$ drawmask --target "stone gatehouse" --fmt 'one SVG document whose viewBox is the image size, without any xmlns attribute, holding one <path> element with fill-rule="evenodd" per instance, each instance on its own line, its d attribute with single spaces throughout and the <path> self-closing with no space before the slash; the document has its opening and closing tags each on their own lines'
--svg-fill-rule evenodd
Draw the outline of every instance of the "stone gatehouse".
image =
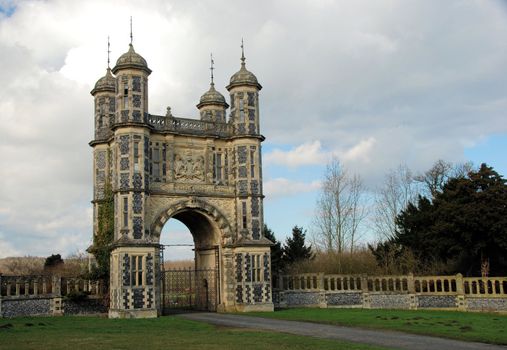
<svg viewBox="0 0 507 350">
<path fill-rule="evenodd" d="M 161 313 L 161 248 L 159 241 L 163 226 L 171 218 L 179 220 L 189 228 L 194 240 L 196 269 L 213 267 L 217 269 L 217 311 L 273 310 L 270 263 L 270 241 L 263 237 L 263 207 L 261 145 L 264 138 L 260 133 L 259 92 L 262 88 L 254 74 L 247 70 L 242 52 L 240 69 L 230 79 L 227 89 L 230 95 L 229 105 L 223 95 L 215 89 L 212 76 L 209 90 L 202 95 L 197 106 L 200 119 L 176 118 L 168 107 L 166 115 L 151 115 L 148 110 L 148 78 L 152 72 L 144 58 L 135 51 L 131 42 L 127 52 L 120 56 L 112 70 L 108 67 L 105 76 L 99 79 L 91 93 L 94 98 L 95 135 L 90 144 L 93 149 L 94 197 L 94 235 L 98 228 L 98 206 L 103 199 L 107 184 L 111 185 L 114 198 L 114 248 L 111 255 L 110 298 L 110 317 L 155 317 Z"/>
</svg>

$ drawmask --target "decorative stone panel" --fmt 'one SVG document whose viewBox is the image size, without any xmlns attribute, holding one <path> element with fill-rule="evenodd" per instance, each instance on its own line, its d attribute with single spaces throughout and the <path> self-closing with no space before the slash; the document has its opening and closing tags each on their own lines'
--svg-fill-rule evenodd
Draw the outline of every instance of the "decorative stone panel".
<svg viewBox="0 0 507 350">
<path fill-rule="evenodd" d="M 129 117 L 129 110 L 122 110 L 121 113 L 121 122 L 127 122 Z"/>
<path fill-rule="evenodd" d="M 243 303 L 243 286 L 241 285 L 237 285 L 236 288 L 236 302 L 239 303 Z"/>
<path fill-rule="evenodd" d="M 137 122 L 141 122 L 142 120 L 142 116 L 140 111 L 136 110 L 134 110 L 132 114 L 133 118 L 134 121 Z"/>
<path fill-rule="evenodd" d="M 129 174 L 127 173 L 121 173 L 120 176 L 120 190 L 127 190 L 129 187 Z"/>
<path fill-rule="evenodd" d="M 252 219 L 252 237 L 255 241 L 256 240 L 260 239 L 260 229 L 259 220 L 257 219 Z"/>
<path fill-rule="evenodd" d="M 247 176 L 247 170 L 246 166 L 239 166 L 238 169 L 238 177 L 241 178 L 246 178 Z"/>
<path fill-rule="evenodd" d="M 122 282 L 123 286 L 130 286 L 130 256 L 127 254 L 126 253 L 123 257 L 122 268 Z"/>
<path fill-rule="evenodd" d="M 246 253 L 245 256 L 245 281 L 247 282 L 251 282 L 251 273 L 252 275 L 251 266 L 251 257 L 249 253 Z"/>
<path fill-rule="evenodd" d="M 478 298 L 475 297 L 471 298 L 467 298 L 466 301 L 469 310 L 493 311 L 507 311 L 507 298 Z"/>
<path fill-rule="evenodd" d="M 101 170 L 105 169 L 106 165 L 106 152 L 104 151 L 98 151 L 96 155 L 96 164 L 97 168 Z"/>
<path fill-rule="evenodd" d="M 123 305 L 124 309 L 130 309 L 130 293 L 129 289 L 124 289 L 123 292 Z"/>
<path fill-rule="evenodd" d="M 255 284 L 253 287 L 253 296 L 254 302 L 259 303 L 263 301 L 263 284 Z"/>
<path fill-rule="evenodd" d="M 353 306 L 362 304 L 362 295 L 359 291 L 358 293 L 328 293 L 325 295 L 327 303 L 327 305 L 332 306 Z"/>
<path fill-rule="evenodd" d="M 133 76 L 132 81 L 132 90 L 135 92 L 141 92 L 141 77 L 139 76 Z"/>
<path fill-rule="evenodd" d="M 236 281 L 238 282 L 242 282 L 243 278 L 243 271 L 242 258 L 243 258 L 242 254 L 235 254 L 236 272 Z"/>
<path fill-rule="evenodd" d="M 134 173 L 133 176 L 133 185 L 134 189 L 139 190 L 141 189 L 143 184 L 142 181 L 141 174 L 139 173 Z"/>
<path fill-rule="evenodd" d="M 258 217 L 260 213 L 259 210 L 259 199 L 256 197 L 252 197 L 251 200 L 251 213 L 252 217 Z"/>
<path fill-rule="evenodd" d="M 142 238 L 143 230 L 143 221 L 141 217 L 134 217 L 133 220 L 133 233 L 134 239 L 140 239 Z"/>
<path fill-rule="evenodd" d="M 252 287 L 250 285 L 246 285 L 245 288 L 245 293 L 246 303 L 250 304 L 251 302 L 252 304 L 252 295 L 251 297 L 252 291 L 251 292 Z"/>
<path fill-rule="evenodd" d="M 410 309 L 410 295 L 406 294 L 375 294 L 371 293 L 370 296 L 370 304 L 372 308 L 393 308 Z"/>
<path fill-rule="evenodd" d="M 135 309 L 139 309 L 144 307 L 144 290 L 141 288 L 134 288 L 136 289 L 132 289 L 133 295 L 133 308 Z"/>
<path fill-rule="evenodd" d="M 120 141 L 119 145 L 120 147 L 120 151 L 121 155 L 128 155 L 129 151 L 129 136 L 127 135 L 121 135 L 120 137 Z"/>
<path fill-rule="evenodd" d="M 247 150 L 246 146 L 239 146 L 238 149 L 238 163 L 241 164 L 246 164 L 247 160 Z"/>
<path fill-rule="evenodd" d="M 249 109 L 248 112 L 249 121 L 252 122 L 256 121 L 255 120 L 255 110 L 253 109 Z M 252 124 L 250 125 L 254 125 L 256 124 Z"/>
<path fill-rule="evenodd" d="M 238 183 L 238 190 L 240 195 L 247 195 L 247 180 L 239 180 Z"/>
<path fill-rule="evenodd" d="M 120 170 L 123 171 L 129 170 L 129 158 L 127 157 L 122 157 L 120 160 Z"/>
<path fill-rule="evenodd" d="M 288 305 L 300 306 L 305 305 L 320 305 L 320 292 L 285 292 L 285 298 Z"/>
<path fill-rule="evenodd" d="M 0 316 L 6 318 L 15 317 L 43 315 L 51 315 L 51 299 L 26 299 L 24 300 L 2 300 L 1 305 L 1 312 Z"/>
<path fill-rule="evenodd" d="M 141 106 L 141 95 L 134 94 L 133 97 L 133 106 L 136 108 L 140 108 Z"/>
<path fill-rule="evenodd" d="M 447 308 L 452 307 L 452 308 L 456 307 L 456 296 L 448 296 L 428 295 L 418 295 L 418 308 Z"/>
<path fill-rule="evenodd" d="M 263 275 L 264 281 L 270 281 L 270 254 L 266 253 L 263 256 Z"/>
<path fill-rule="evenodd" d="M 248 92 L 247 94 L 248 102 L 248 106 L 251 107 L 255 107 L 255 94 L 252 92 Z"/>
<path fill-rule="evenodd" d="M 251 193 L 254 194 L 259 194 L 259 184 L 258 180 L 251 180 Z"/>
<path fill-rule="evenodd" d="M 109 100 L 109 111 L 110 113 L 114 113 L 116 108 L 115 107 L 115 97 L 110 97 Z"/>
<path fill-rule="evenodd" d="M 151 253 L 149 253 L 146 258 L 146 284 L 149 285 L 153 285 L 154 279 L 154 264 L 153 257 Z"/>
<path fill-rule="evenodd" d="M 133 193 L 133 212 L 134 214 L 138 214 L 142 213 L 143 207 L 142 198 L 142 194 L 137 192 Z"/>
</svg>

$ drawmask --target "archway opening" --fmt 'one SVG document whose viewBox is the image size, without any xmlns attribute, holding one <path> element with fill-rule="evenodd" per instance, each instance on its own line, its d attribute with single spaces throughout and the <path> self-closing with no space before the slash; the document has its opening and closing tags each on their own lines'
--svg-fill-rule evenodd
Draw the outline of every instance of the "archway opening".
<svg viewBox="0 0 507 350">
<path fill-rule="evenodd" d="M 196 208 L 184 208 L 172 214 L 163 224 L 159 240 L 163 253 L 164 263 L 162 293 L 163 312 L 167 314 L 187 309 L 215 311 L 219 302 L 220 278 L 219 254 L 220 230 L 217 224 L 210 215 Z"/>
<path fill-rule="evenodd" d="M 160 238 L 160 243 L 163 248 L 164 269 L 167 270 L 195 268 L 195 246 L 192 234 L 186 225 L 177 219 L 171 218 L 163 227 Z"/>
</svg>

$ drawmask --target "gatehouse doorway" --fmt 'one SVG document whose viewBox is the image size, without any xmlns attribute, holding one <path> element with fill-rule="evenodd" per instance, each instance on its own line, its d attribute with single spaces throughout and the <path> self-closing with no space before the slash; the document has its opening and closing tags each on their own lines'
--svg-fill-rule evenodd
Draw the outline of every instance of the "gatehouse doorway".
<svg viewBox="0 0 507 350">
<path fill-rule="evenodd" d="M 176 213 L 164 226 L 161 233 L 160 243 L 161 261 L 160 268 L 161 288 L 160 297 L 161 311 L 163 315 L 192 311 L 201 311 L 216 312 L 220 295 L 219 284 L 220 268 L 219 250 L 218 245 L 209 245 L 214 242 L 213 233 L 215 229 L 204 215 L 196 213 L 182 213 Z M 194 228 L 194 232 L 185 224 L 187 223 Z M 204 221 L 199 224 L 195 224 L 199 221 Z"/>
</svg>

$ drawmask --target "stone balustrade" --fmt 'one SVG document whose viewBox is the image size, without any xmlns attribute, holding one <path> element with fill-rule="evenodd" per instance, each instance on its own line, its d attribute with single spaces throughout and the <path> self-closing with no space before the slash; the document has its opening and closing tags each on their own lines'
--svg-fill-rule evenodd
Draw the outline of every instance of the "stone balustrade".
<svg viewBox="0 0 507 350">
<path fill-rule="evenodd" d="M 79 278 L 72 278 L 49 275 L 25 275 L 21 276 L 3 275 L 0 274 L 0 317 L 28 316 L 37 315 L 59 315 L 64 313 L 66 304 L 68 308 L 74 310 L 78 309 L 69 298 L 73 294 L 75 295 L 81 293 L 96 301 L 103 298 L 104 287 L 102 281 L 92 281 Z M 97 305 L 93 305 L 94 310 L 98 310 Z M 78 310 L 78 313 L 83 310 Z"/>
<path fill-rule="evenodd" d="M 507 278 L 503 277 L 476 278 L 468 277 L 464 278 L 461 274 L 446 276 L 415 276 L 411 274 L 394 276 L 341 275 L 317 273 L 307 273 L 291 275 L 280 275 L 274 283 L 273 298 L 276 302 L 278 307 L 348 307 L 421 309 L 426 308 L 443 309 L 497 311 L 507 312 Z"/>
<path fill-rule="evenodd" d="M 168 116 L 146 115 L 146 122 L 159 131 L 173 131 L 182 134 L 188 133 L 193 135 L 197 133 L 198 134 L 217 136 L 231 136 L 233 132 L 232 124 L 216 122 L 193 119 Z"/>
</svg>

